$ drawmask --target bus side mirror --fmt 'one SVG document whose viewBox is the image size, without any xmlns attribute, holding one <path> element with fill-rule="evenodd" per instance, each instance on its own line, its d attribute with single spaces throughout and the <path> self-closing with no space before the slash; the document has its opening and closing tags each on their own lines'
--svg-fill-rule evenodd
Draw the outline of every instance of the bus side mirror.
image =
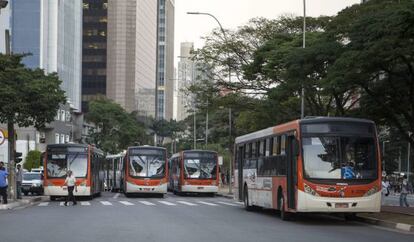
<svg viewBox="0 0 414 242">
<path fill-rule="evenodd" d="M 297 139 L 295 138 L 292 139 L 293 152 L 293 156 L 295 157 L 299 156 L 300 150 L 299 143 Z"/>
</svg>

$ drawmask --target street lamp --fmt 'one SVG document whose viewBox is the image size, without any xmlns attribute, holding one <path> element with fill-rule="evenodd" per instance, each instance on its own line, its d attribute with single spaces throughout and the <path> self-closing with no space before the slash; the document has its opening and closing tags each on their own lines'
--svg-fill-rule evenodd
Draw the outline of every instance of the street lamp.
<svg viewBox="0 0 414 242">
<path fill-rule="evenodd" d="M 213 15 L 209 13 L 203 12 L 187 12 L 187 14 L 192 15 L 206 15 L 212 17 L 217 23 L 218 24 L 223 35 L 224 40 L 228 43 L 228 39 L 226 34 L 219 20 Z M 232 194 L 232 186 L 231 182 L 232 176 L 232 159 L 230 159 L 229 169 L 230 171 L 229 173 L 230 177 L 229 194 Z M 230 144 L 232 143 L 231 140 L 231 108 L 229 108 L 229 136 Z M 228 72 L 229 84 L 231 81 L 231 70 L 230 61 L 228 64 Z M 232 147 L 229 147 L 230 151 L 232 150 Z"/>
<path fill-rule="evenodd" d="M 303 47 L 304 50 L 306 46 L 306 0 L 303 0 Z M 304 107 L 305 109 L 304 99 L 305 91 L 304 86 L 302 83 L 301 94 L 301 119 L 305 118 L 304 117 Z"/>
</svg>

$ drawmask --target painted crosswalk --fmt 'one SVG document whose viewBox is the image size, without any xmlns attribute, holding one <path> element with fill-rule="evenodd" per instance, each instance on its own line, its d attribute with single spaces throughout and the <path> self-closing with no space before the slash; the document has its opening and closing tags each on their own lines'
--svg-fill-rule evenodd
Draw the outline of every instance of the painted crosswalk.
<svg viewBox="0 0 414 242">
<path fill-rule="evenodd" d="M 119 201 L 120 203 L 125 205 L 130 206 L 135 205 L 133 203 L 126 201 Z"/>
<path fill-rule="evenodd" d="M 203 201 L 205 200 L 173 200 L 169 199 L 165 200 L 121 200 L 122 201 L 117 200 L 113 200 L 109 199 L 110 201 L 105 200 L 101 200 L 81 201 L 78 203 L 82 206 L 95 206 L 99 205 L 104 206 L 139 206 L 157 206 L 182 207 L 186 206 L 193 207 L 201 206 L 210 207 L 224 207 L 228 206 L 235 207 L 239 207 L 243 206 L 238 202 L 234 201 L 209 200 Z M 36 206 L 41 207 L 65 206 L 63 201 L 61 202 L 41 202 Z M 72 203 L 69 204 L 72 205 Z"/>
<path fill-rule="evenodd" d="M 192 202 L 182 201 L 176 201 L 179 203 L 190 206 L 197 206 L 197 204 L 191 203 Z"/>
</svg>

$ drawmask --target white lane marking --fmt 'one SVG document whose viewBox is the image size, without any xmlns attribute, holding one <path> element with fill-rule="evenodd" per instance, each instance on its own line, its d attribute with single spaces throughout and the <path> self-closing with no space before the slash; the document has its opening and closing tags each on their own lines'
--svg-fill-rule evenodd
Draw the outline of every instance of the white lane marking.
<svg viewBox="0 0 414 242">
<path fill-rule="evenodd" d="M 197 204 L 192 203 L 184 201 L 176 201 L 179 203 L 184 204 L 190 206 L 197 206 Z"/>
<path fill-rule="evenodd" d="M 49 202 L 41 202 L 41 204 L 40 202 L 38 206 L 48 206 L 49 204 Z"/>
<path fill-rule="evenodd" d="M 91 204 L 91 203 L 86 201 L 82 201 L 79 203 L 83 206 L 90 206 Z"/>
<path fill-rule="evenodd" d="M 141 203 L 145 205 L 148 205 L 151 206 L 156 204 L 146 201 L 138 201 Z"/>
<path fill-rule="evenodd" d="M 219 205 L 212 203 L 202 201 L 198 201 L 198 203 L 211 206 L 219 206 Z"/>
<path fill-rule="evenodd" d="M 60 206 L 64 206 L 64 203 L 66 202 L 60 202 Z"/>
<path fill-rule="evenodd" d="M 157 201 L 160 203 L 170 206 L 176 206 L 176 204 L 166 201 Z"/>
<path fill-rule="evenodd" d="M 104 205 L 111 205 L 113 204 L 107 201 L 99 201 Z"/>
<path fill-rule="evenodd" d="M 133 203 L 126 201 L 118 201 L 121 203 L 128 206 L 135 205 Z"/>
<path fill-rule="evenodd" d="M 120 193 L 116 193 L 113 197 L 113 199 L 117 199 L 120 195 Z"/>
<path fill-rule="evenodd" d="M 239 205 L 232 203 L 230 203 L 219 201 L 216 202 L 218 203 L 230 206 L 239 206 Z"/>
</svg>

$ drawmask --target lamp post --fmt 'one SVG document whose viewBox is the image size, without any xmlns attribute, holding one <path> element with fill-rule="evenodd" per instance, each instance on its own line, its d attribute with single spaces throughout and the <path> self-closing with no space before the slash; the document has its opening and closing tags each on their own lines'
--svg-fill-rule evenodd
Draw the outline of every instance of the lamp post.
<svg viewBox="0 0 414 242">
<path fill-rule="evenodd" d="M 303 47 L 304 50 L 306 46 L 306 0 L 303 0 Z M 302 83 L 301 94 L 301 119 L 305 118 L 304 117 L 304 112 L 305 106 L 304 99 L 305 91 L 304 86 Z"/>
<path fill-rule="evenodd" d="M 187 12 L 187 14 L 194 15 L 206 15 L 212 17 L 217 23 L 218 24 L 223 35 L 224 40 L 228 43 L 228 39 L 226 34 L 219 20 L 213 15 L 209 13 L 203 12 Z M 229 194 L 232 194 L 232 186 L 231 182 L 232 178 L 232 158 L 230 158 L 229 171 L 230 178 L 229 189 Z M 231 143 L 231 108 L 229 108 L 229 135 L 230 145 Z M 231 67 L 229 62 L 228 66 L 229 76 L 228 74 L 229 82 L 231 82 L 231 73 L 230 69 Z M 230 153 L 233 147 L 229 147 Z"/>
</svg>

